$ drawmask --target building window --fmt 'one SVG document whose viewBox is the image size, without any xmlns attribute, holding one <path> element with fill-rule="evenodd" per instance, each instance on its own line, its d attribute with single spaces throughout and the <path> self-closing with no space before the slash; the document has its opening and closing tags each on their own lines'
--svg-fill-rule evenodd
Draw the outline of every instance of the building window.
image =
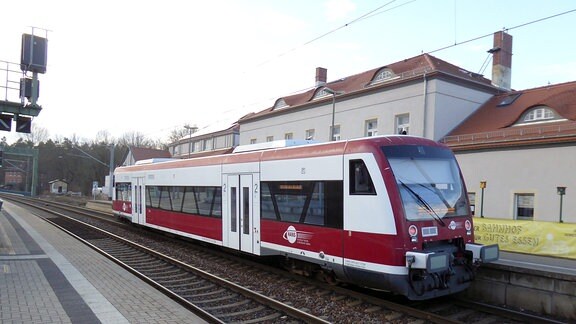
<svg viewBox="0 0 576 324">
<path fill-rule="evenodd" d="M 196 141 L 195 143 L 194 141 L 193 152 L 198 152 L 202 151 L 202 141 Z"/>
<path fill-rule="evenodd" d="M 396 126 L 396 134 L 403 135 L 407 135 L 409 134 L 410 120 L 409 114 L 403 114 L 401 115 L 397 115 L 396 118 L 395 122 Z"/>
<path fill-rule="evenodd" d="M 230 134 L 225 136 L 225 141 L 224 146 L 226 147 L 230 147 L 234 146 L 234 140 L 233 142 L 234 134 Z"/>
<path fill-rule="evenodd" d="M 534 214 L 534 194 L 528 193 L 515 193 L 515 219 L 520 220 L 533 220 Z"/>
<path fill-rule="evenodd" d="M 341 139 L 340 132 L 340 125 L 334 125 L 333 137 L 332 140 L 335 141 L 339 141 Z M 330 128 L 332 128 L 331 126 Z"/>
<path fill-rule="evenodd" d="M 396 79 L 399 77 L 395 75 L 393 71 L 387 68 L 385 68 L 380 71 L 374 78 L 370 83 L 371 85 L 391 80 Z"/>
<path fill-rule="evenodd" d="M 523 94 L 521 93 L 513 93 L 506 96 L 501 100 L 497 106 L 500 107 L 507 106 L 511 104 Z"/>
<path fill-rule="evenodd" d="M 213 149 L 213 139 L 211 138 L 212 139 L 208 139 L 204 140 L 204 151 L 209 151 Z"/>
<path fill-rule="evenodd" d="M 556 115 L 556 114 L 553 110 L 547 107 L 543 106 L 539 106 L 532 109 L 526 112 L 521 118 L 518 124 L 533 123 L 538 122 L 556 120 L 563 119 Z"/>
<path fill-rule="evenodd" d="M 274 141 L 274 137 L 272 136 L 267 136 L 266 139 L 267 142 L 271 142 Z"/>
<path fill-rule="evenodd" d="M 293 138 L 293 133 L 285 133 L 284 138 L 286 140 L 292 140 Z"/>
<path fill-rule="evenodd" d="M 307 131 L 306 129 L 305 139 L 308 140 L 313 140 L 315 135 L 315 130 L 313 129 L 308 129 Z"/>
<path fill-rule="evenodd" d="M 381 81 L 392 78 L 394 75 L 392 71 L 387 69 L 382 71 L 376 76 L 375 81 Z"/>
<path fill-rule="evenodd" d="M 375 136 L 379 135 L 378 134 L 377 126 L 378 127 L 377 119 L 371 119 L 373 120 L 369 120 L 365 121 L 365 134 L 363 134 L 367 137 Z"/>
<path fill-rule="evenodd" d="M 285 100 L 281 98 L 282 99 L 278 99 L 275 104 L 273 109 L 275 110 L 284 108 L 288 107 L 288 106 L 285 101 Z"/>
<path fill-rule="evenodd" d="M 476 193 L 474 192 L 468 192 L 468 199 L 469 199 L 471 215 L 473 216 L 475 215 L 476 197 Z"/>
<path fill-rule="evenodd" d="M 333 94 L 325 90 L 327 89 L 325 87 L 321 89 L 323 90 L 317 91 L 312 100 L 315 100 L 320 98 L 324 98 L 328 96 L 332 96 Z"/>
<path fill-rule="evenodd" d="M 257 143 L 257 139 L 256 138 L 252 138 L 251 140 L 250 138 L 250 144 L 256 144 Z"/>
</svg>

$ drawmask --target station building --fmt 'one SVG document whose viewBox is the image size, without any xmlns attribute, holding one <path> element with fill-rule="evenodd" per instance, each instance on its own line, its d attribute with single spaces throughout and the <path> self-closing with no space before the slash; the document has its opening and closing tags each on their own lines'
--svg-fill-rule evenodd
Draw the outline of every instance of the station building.
<svg viewBox="0 0 576 324">
<path fill-rule="evenodd" d="M 576 82 L 566 83 L 519 91 L 512 91 L 494 96 L 441 140 L 455 152 L 464 176 L 472 205 L 476 216 L 486 216 L 494 218 L 576 223 L 576 176 L 576 86 Z"/>
<path fill-rule="evenodd" d="M 332 140 L 347 139 L 388 134 L 407 134 L 439 140 L 492 96 L 503 91 L 481 75 L 465 70 L 428 54 L 421 55 L 330 82 L 326 82 L 327 69 L 317 68 L 316 73 L 315 86 L 307 91 L 277 99 L 272 107 L 240 119 L 240 145 L 251 144 L 280 140 L 302 139 L 321 141 L 330 141 L 333 130 Z"/>
<path fill-rule="evenodd" d="M 512 36 L 504 32 L 496 32 L 493 39 L 491 79 L 459 67 L 428 54 L 420 55 L 333 81 L 327 82 L 327 68 L 317 68 L 313 87 L 303 92 L 279 98 L 269 108 L 244 116 L 235 123 L 211 132 L 204 132 L 185 138 L 171 146 L 173 156 L 183 158 L 228 152 L 238 145 L 255 144 L 279 140 L 312 140 L 320 142 L 380 135 L 403 134 L 423 137 L 443 142 L 453 149 L 462 169 L 475 215 L 493 218 L 558 222 L 576 223 L 576 201 L 570 193 L 576 189 L 576 174 L 570 169 L 576 165 L 576 82 L 519 91 L 511 90 Z M 232 139 L 218 147 L 215 138 L 226 136 Z"/>
</svg>

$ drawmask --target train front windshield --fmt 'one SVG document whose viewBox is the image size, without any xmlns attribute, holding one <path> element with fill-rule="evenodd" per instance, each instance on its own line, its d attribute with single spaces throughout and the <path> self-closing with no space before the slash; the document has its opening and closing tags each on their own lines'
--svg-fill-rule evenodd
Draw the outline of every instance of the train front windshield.
<svg viewBox="0 0 576 324">
<path fill-rule="evenodd" d="M 468 216 L 470 212 L 459 171 L 454 155 L 449 149 L 438 147 L 410 145 L 384 146 L 382 149 L 393 171 L 403 203 L 406 219 L 413 221 L 433 219 L 442 224 L 445 217 Z"/>
</svg>

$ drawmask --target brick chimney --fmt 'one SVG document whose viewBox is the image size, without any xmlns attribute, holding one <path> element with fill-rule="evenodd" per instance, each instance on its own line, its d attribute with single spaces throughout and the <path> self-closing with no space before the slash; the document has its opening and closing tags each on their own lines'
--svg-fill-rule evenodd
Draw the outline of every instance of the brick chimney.
<svg viewBox="0 0 576 324">
<path fill-rule="evenodd" d="M 316 87 L 321 86 L 326 84 L 327 78 L 327 70 L 326 68 L 318 67 L 316 68 L 315 85 Z"/>
<path fill-rule="evenodd" d="M 492 84 L 506 90 L 511 90 L 511 73 L 512 51 L 512 36 L 502 31 L 494 33 L 493 49 L 487 51 L 493 55 L 492 80 Z"/>
</svg>

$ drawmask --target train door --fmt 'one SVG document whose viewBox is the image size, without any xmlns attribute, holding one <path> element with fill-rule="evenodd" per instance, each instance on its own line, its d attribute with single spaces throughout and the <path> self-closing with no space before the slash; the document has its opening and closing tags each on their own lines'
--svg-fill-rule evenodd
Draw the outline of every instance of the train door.
<svg viewBox="0 0 576 324">
<path fill-rule="evenodd" d="M 259 212 L 256 208 L 259 194 L 257 185 L 254 184 L 254 178 L 252 174 L 246 174 L 236 175 L 225 175 L 226 190 L 225 191 L 226 207 L 224 219 L 223 221 L 228 223 L 224 226 L 227 238 L 225 245 L 231 248 L 246 252 L 259 254 L 259 217 L 258 219 Z"/>
<path fill-rule="evenodd" d="M 132 179 L 132 222 L 138 224 L 142 224 L 145 222 L 144 217 L 144 212 L 145 204 L 144 200 L 145 194 L 145 188 L 144 184 L 143 177 L 137 177 Z"/>
</svg>

